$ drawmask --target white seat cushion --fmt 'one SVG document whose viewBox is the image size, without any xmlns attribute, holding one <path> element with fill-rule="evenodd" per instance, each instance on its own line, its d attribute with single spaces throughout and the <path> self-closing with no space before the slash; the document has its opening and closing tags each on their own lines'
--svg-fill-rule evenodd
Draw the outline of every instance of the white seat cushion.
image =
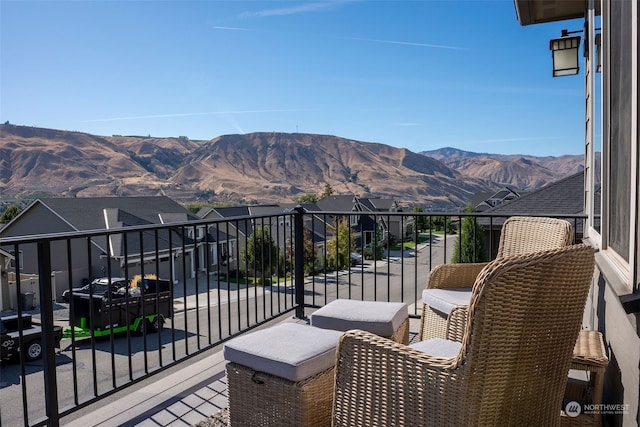
<svg viewBox="0 0 640 427">
<path fill-rule="evenodd" d="M 471 288 L 461 288 L 459 289 L 424 289 L 422 293 L 422 301 L 430 307 L 447 315 L 450 314 L 454 307 L 461 305 L 469 305 L 471 300 L 472 290 Z"/>
<path fill-rule="evenodd" d="M 405 303 L 366 301 L 337 299 L 311 314 L 310 319 L 311 325 L 321 328 L 342 331 L 353 329 L 361 329 L 378 335 L 387 337 L 392 336 L 408 317 L 408 309 Z"/>
<path fill-rule="evenodd" d="M 462 345 L 460 342 L 452 341 L 440 338 L 432 338 L 427 340 L 417 342 L 409 345 L 411 348 L 422 351 L 433 356 L 445 358 L 453 358 L 458 354 Z"/>
<path fill-rule="evenodd" d="M 327 370 L 335 364 L 336 348 L 342 333 L 334 330 L 325 330 L 305 325 L 293 323 L 282 323 L 269 328 L 241 335 L 231 340 L 224 345 L 223 353 L 226 360 L 242 365 L 257 371 L 266 373 L 296 382 L 309 378 L 313 375 Z"/>
</svg>

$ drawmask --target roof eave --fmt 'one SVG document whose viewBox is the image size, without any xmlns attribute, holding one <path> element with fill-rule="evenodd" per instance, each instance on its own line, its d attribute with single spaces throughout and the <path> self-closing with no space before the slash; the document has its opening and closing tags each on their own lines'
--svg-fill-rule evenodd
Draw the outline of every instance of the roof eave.
<svg viewBox="0 0 640 427">
<path fill-rule="evenodd" d="M 562 21 L 572 19 L 585 18 L 589 0 L 514 0 L 517 18 L 519 23 L 523 26 L 542 23 Z M 595 1 L 596 15 L 600 15 L 600 1 Z"/>
</svg>

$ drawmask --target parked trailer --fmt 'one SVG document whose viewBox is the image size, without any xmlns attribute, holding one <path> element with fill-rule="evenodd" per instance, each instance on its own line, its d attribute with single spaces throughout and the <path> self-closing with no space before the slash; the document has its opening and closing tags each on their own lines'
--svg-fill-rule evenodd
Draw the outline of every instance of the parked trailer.
<svg viewBox="0 0 640 427">
<path fill-rule="evenodd" d="M 13 315 L 5 316 L 0 318 L 0 359 L 8 360 L 17 357 L 22 350 L 27 361 L 33 361 L 41 358 L 43 350 L 42 343 L 42 337 L 43 331 L 41 326 L 32 322 L 32 316 L 29 314 L 24 314 L 20 317 Z M 60 348 L 60 342 L 63 334 L 62 327 L 55 326 L 51 335 L 54 339 L 55 347 Z M 20 329 L 22 332 L 22 345 L 20 338 Z"/>
<path fill-rule="evenodd" d="M 63 331 L 64 338 L 98 337 L 130 330 L 141 334 L 145 332 L 154 332 L 160 330 L 166 318 L 171 318 L 173 311 L 173 304 L 171 296 L 171 282 L 164 280 L 143 279 L 139 296 L 131 295 L 133 292 L 123 293 L 112 293 L 109 295 L 73 294 L 73 313 L 70 317 L 70 326 Z"/>
</svg>

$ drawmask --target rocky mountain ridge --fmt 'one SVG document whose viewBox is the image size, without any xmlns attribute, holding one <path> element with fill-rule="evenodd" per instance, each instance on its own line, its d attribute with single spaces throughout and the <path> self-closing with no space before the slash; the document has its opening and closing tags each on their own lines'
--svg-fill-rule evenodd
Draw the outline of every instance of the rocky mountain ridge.
<svg viewBox="0 0 640 427">
<path fill-rule="evenodd" d="M 170 138 L 135 136 L 100 136 L 77 132 L 5 124 L 0 126 L 0 195 L 25 197 L 36 196 L 88 197 L 93 196 L 166 195 L 182 202 L 202 201 L 237 204 L 252 203 L 291 202 L 307 192 L 317 194 L 329 183 L 336 194 L 353 194 L 365 197 L 395 198 L 404 204 L 420 204 L 442 209 L 466 205 L 475 193 L 497 190 L 504 185 L 532 189 L 568 175 L 580 166 L 578 156 L 562 158 L 540 158 L 529 156 L 516 157 L 471 153 L 448 149 L 419 153 L 378 143 L 356 141 L 328 135 L 267 132 L 220 136 L 208 141 L 194 141 L 186 137 Z"/>
</svg>

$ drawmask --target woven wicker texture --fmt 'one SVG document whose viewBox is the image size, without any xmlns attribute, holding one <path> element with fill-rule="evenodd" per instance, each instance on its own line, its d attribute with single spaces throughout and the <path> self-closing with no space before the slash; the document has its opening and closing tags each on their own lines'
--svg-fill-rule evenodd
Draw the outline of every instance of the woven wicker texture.
<svg viewBox="0 0 640 427">
<path fill-rule="evenodd" d="M 577 341 L 574 348 L 573 357 L 573 363 L 585 365 L 591 367 L 595 367 L 599 366 L 605 368 L 608 364 L 608 358 L 605 350 L 601 333 L 597 331 L 585 330 L 581 330 Z M 581 369 L 584 367 L 582 366 L 575 369 Z"/>
<path fill-rule="evenodd" d="M 570 362 L 580 327 L 594 268 L 594 253 L 591 247 L 582 244 L 547 251 L 498 259 L 489 264 L 475 280 L 468 316 L 468 326 L 463 337 L 460 353 L 453 359 L 440 359 L 364 331 L 349 331 L 342 337 L 338 348 L 333 418 L 334 426 L 510 426 L 536 425 L 557 426 L 560 422 L 560 408 Z"/>
<path fill-rule="evenodd" d="M 608 359 L 601 333 L 597 331 L 585 330 L 581 330 L 574 348 L 570 369 L 589 372 L 589 381 L 587 385 L 569 381 L 565 392 L 565 401 L 569 400 L 597 404 L 602 403 L 605 370 L 608 364 Z M 602 415 L 598 413 L 594 414 L 581 414 L 577 417 L 569 417 L 563 412 L 561 420 L 562 427 L 571 426 L 600 426 L 602 422 Z"/>
<path fill-rule="evenodd" d="M 409 319 L 406 319 L 398 328 L 394 333 L 389 339 L 399 343 L 405 344 L 409 344 Z"/>
<path fill-rule="evenodd" d="M 331 410 L 334 382 L 334 367 L 302 381 L 294 382 L 265 373 L 260 373 L 241 365 L 230 362 L 226 368 L 229 398 L 230 425 L 243 427 L 247 426 L 302 427 L 329 426 L 331 422 Z"/>
<path fill-rule="evenodd" d="M 506 220 L 502 227 L 498 250 L 496 259 L 506 256 L 518 255 L 562 247 L 571 244 L 573 240 L 573 227 L 568 221 L 554 218 L 513 216 Z M 489 263 L 471 263 L 467 264 L 445 264 L 435 267 L 431 272 L 427 281 L 427 288 L 449 289 L 456 288 L 469 288 L 474 282 L 478 274 Z M 423 303 L 419 340 L 434 338 L 446 338 L 460 341 L 463 332 L 459 328 L 460 323 L 452 327 L 449 335 L 447 335 L 447 316 Z M 462 324 L 466 324 L 465 319 L 458 320 Z"/>
</svg>

